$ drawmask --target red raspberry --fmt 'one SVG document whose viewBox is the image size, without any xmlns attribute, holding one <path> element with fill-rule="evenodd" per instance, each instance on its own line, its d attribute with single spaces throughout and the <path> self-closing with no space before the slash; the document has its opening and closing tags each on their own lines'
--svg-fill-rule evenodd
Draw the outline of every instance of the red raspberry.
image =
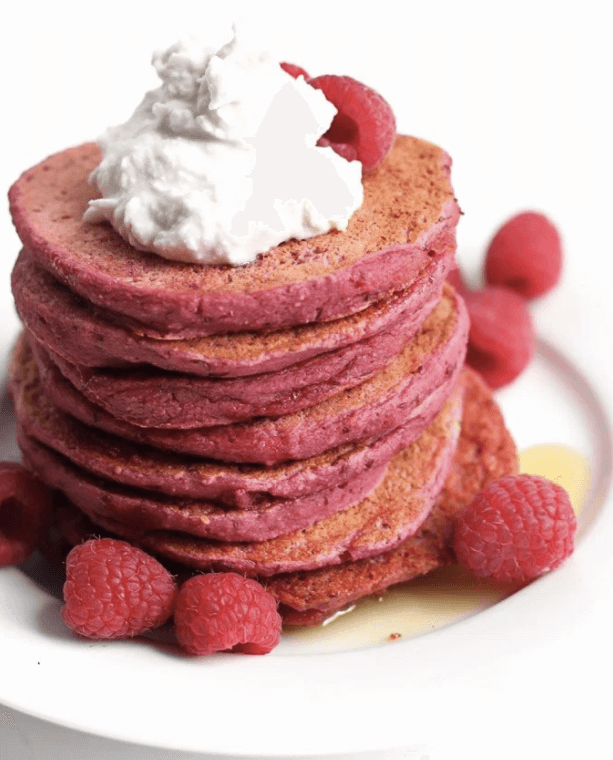
<svg viewBox="0 0 613 760">
<path fill-rule="evenodd" d="M 534 351 L 535 339 L 530 313 L 524 299 L 513 291 L 500 287 L 486 287 L 478 291 L 466 291 L 462 293 L 466 303 L 470 319 L 469 339 L 466 363 L 480 373 L 491 388 L 496 389 L 511 382 L 522 372 L 530 361 Z"/>
<path fill-rule="evenodd" d="M 486 255 L 485 270 L 486 281 L 490 284 L 504 286 L 511 288 L 526 298 L 531 298 L 542 295 L 549 290 L 558 282 L 562 267 L 562 251 L 560 237 L 554 225 L 544 215 L 534 212 L 523 212 L 510 219 L 498 230 L 490 244 Z"/>
<path fill-rule="evenodd" d="M 173 611 L 177 590 L 174 580 L 168 572 L 156 559 L 126 542 L 109 538 L 89 540 L 72 549 L 66 560 L 66 581 L 63 589 L 65 604 L 60 612 L 67 626 L 79 634 L 90 639 L 112 639 L 136 636 L 160 626 L 169 619 Z"/>
<path fill-rule="evenodd" d="M 185 582 L 179 592 L 174 616 L 175 632 L 180 645 L 191 654 L 202 655 L 225 650 L 239 651 L 250 654 L 266 654 L 280 642 L 281 619 L 278 613 L 276 600 L 255 580 L 246 578 L 236 573 L 209 573 L 195 576 Z"/>
<path fill-rule="evenodd" d="M 458 515 L 453 542 L 458 562 L 477 575 L 493 577 L 503 582 L 522 581 L 533 579 L 556 567 L 573 552 L 577 522 L 567 492 L 556 484 L 544 478 L 530 475 L 510 475 L 490 483 L 474 498 L 473 502 Z"/>
<path fill-rule="evenodd" d="M 287 73 L 294 78 L 298 78 L 299 76 L 303 76 L 306 80 L 310 79 L 308 73 L 301 67 L 291 63 L 283 62 L 279 64 L 283 70 Z"/>
<path fill-rule="evenodd" d="M 325 75 L 308 80 L 312 87 L 322 90 L 325 96 L 338 110 L 329 129 L 320 139 L 318 145 L 331 147 L 344 158 L 361 161 L 364 170 L 373 168 L 382 162 L 391 149 L 396 132 L 396 124 L 393 112 L 388 103 L 375 91 L 354 79 L 346 76 Z"/>
<path fill-rule="evenodd" d="M 29 558 L 45 536 L 50 523 L 50 490 L 33 476 L 22 466 L 16 463 L 2 462 L 0 466 L 0 567 L 20 564 Z"/>
<path fill-rule="evenodd" d="M 461 272 L 460 268 L 455 268 L 448 273 L 446 279 L 448 283 L 452 285 L 458 294 L 464 296 L 468 290 Z"/>
</svg>

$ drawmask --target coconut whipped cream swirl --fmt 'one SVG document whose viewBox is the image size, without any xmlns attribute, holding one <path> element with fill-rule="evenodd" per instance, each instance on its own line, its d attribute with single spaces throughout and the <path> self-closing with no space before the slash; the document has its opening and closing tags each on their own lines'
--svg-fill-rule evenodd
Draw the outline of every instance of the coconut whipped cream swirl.
<svg viewBox="0 0 613 760">
<path fill-rule="evenodd" d="M 153 64 L 163 84 L 148 93 L 127 123 L 107 130 L 99 140 L 104 157 L 89 179 L 99 188 L 102 198 L 91 201 L 83 219 L 90 222 L 107 221 L 137 249 L 152 251 L 168 259 L 205 264 L 245 265 L 278 244 L 292 238 L 305 239 L 336 229 L 345 229 L 351 215 L 362 204 L 361 162 L 348 162 L 329 148 L 316 147 L 316 142 L 329 127 L 337 110 L 320 91 L 309 86 L 302 77 L 293 79 L 268 54 L 244 49 L 235 36 L 219 50 L 200 46 L 194 41 L 183 41 L 153 55 Z"/>
</svg>

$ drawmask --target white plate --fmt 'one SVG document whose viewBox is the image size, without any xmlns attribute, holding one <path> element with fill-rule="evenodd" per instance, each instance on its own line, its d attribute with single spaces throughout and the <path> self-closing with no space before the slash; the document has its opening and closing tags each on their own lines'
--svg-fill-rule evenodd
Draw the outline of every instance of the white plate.
<svg viewBox="0 0 613 760">
<path fill-rule="evenodd" d="M 286 636 L 276 651 L 265 657 L 221 655 L 198 659 L 182 656 L 171 648 L 142 641 L 99 643 L 76 640 L 65 628 L 59 616 L 60 601 L 48 591 L 48 584 L 35 562 L 28 575 L 16 567 L 0 570 L 0 702 L 39 718 L 111 738 L 170 749 L 247 756 L 313 755 L 435 745 L 441 738 L 441 725 L 447 738 L 464 736 L 474 725 L 475 713 L 491 732 L 508 730 L 505 723 L 510 713 L 525 723 L 539 716 L 539 729 L 546 735 L 548 720 L 553 731 L 585 710 L 584 701 L 570 701 L 565 689 L 571 669 L 573 689 L 600 689 L 610 675 L 610 665 L 584 670 L 567 655 L 583 646 L 589 633 L 594 648 L 607 644 L 601 602 L 611 598 L 610 583 L 591 574 L 607 550 L 593 526 L 610 526 L 612 509 L 602 510 L 611 480 L 611 434 L 606 415 L 587 381 L 554 347 L 540 341 L 536 359 L 524 376 L 498 396 L 509 426 L 522 449 L 540 443 L 559 443 L 580 452 L 590 463 L 592 477 L 576 553 L 562 568 L 492 607 L 445 626 L 457 613 L 435 623 L 433 632 L 390 641 L 367 629 L 367 638 L 334 634 L 334 623 L 321 634 Z M 4 398 L 0 458 L 18 457 L 10 408 Z M 545 700 L 556 709 L 543 713 Z"/>
</svg>

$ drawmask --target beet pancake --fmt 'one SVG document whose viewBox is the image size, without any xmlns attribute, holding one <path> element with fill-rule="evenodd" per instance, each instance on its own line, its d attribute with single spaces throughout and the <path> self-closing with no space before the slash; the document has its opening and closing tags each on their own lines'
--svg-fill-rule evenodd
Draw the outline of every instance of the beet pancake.
<svg viewBox="0 0 613 760">
<path fill-rule="evenodd" d="M 364 176 L 364 201 L 345 231 L 334 231 L 311 239 L 286 241 L 245 267 L 191 265 L 172 261 L 134 249 L 107 224 L 94 225 L 82 222 L 82 215 L 95 192 L 87 177 L 101 159 L 99 148 L 91 143 L 56 154 L 23 174 L 9 192 L 11 212 L 19 236 L 34 258 L 76 293 L 95 304 L 137 322 L 140 331 L 163 337 L 190 337 L 248 330 L 270 330 L 309 322 L 333 320 L 352 313 L 431 272 L 437 259 L 452 260 L 455 248 L 455 228 L 460 214 L 449 180 L 451 160 L 440 148 L 412 137 L 398 136 L 390 154 L 379 166 Z"/>
<path fill-rule="evenodd" d="M 364 471 L 345 484 L 292 500 L 268 498 L 260 500 L 255 508 L 244 510 L 230 509 L 212 501 L 182 499 L 126 487 L 92 476 L 28 435 L 18 425 L 17 438 L 26 466 L 40 477 L 47 485 L 60 491 L 85 514 L 95 521 L 106 519 L 120 522 L 131 531 L 171 530 L 220 541 L 265 541 L 290 532 L 300 530 L 364 499 L 376 486 L 385 474 L 387 463 Z"/>
<path fill-rule="evenodd" d="M 91 368 L 68 361 L 35 341 L 31 342 L 41 373 L 53 376 L 54 365 L 89 401 L 105 410 L 113 417 L 137 426 L 178 429 L 231 424 L 259 417 L 270 417 L 299 411 L 320 402 L 346 388 L 350 388 L 366 380 L 388 363 L 406 344 L 415 333 L 415 325 L 422 315 L 411 313 L 396 321 L 391 327 L 362 340 L 321 354 L 278 371 L 245 377 L 213 378 L 199 377 L 161 370 L 150 366 L 135 368 Z M 380 303 L 360 313 L 382 308 L 384 304 Z"/>
<path fill-rule="evenodd" d="M 372 350 L 371 344 L 363 345 L 364 340 L 384 332 L 400 330 L 407 339 L 415 333 L 438 301 L 443 287 L 445 270 L 438 270 L 424 281 L 418 279 L 405 289 L 357 314 L 328 323 L 317 323 L 271 333 L 246 333 L 210 336 L 200 339 L 164 341 L 139 336 L 125 327 L 109 321 L 108 316 L 73 294 L 33 261 L 31 256 L 22 251 L 13 270 L 12 283 L 16 307 L 23 322 L 37 339 L 57 354 L 74 363 L 92 367 L 107 366 L 118 367 L 146 363 L 163 369 L 201 376 L 236 377 L 277 371 L 339 349 L 345 349 L 345 362 Z M 329 377 L 325 364 L 319 363 L 314 369 L 324 377 Z"/>
<path fill-rule="evenodd" d="M 417 533 L 392 550 L 370 558 L 312 571 L 279 575 L 266 581 L 267 589 L 278 599 L 284 623 L 292 625 L 311 625 L 320 623 L 337 610 L 369 594 L 380 594 L 391 585 L 405 581 L 452 563 L 454 559 L 450 544 L 455 516 L 488 483 L 502 476 L 519 472 L 516 448 L 490 391 L 473 371 L 465 369 L 466 390 L 461 433 L 451 469 L 434 508 Z"/>
<path fill-rule="evenodd" d="M 255 508 L 262 498 L 275 497 L 292 499 L 341 485 L 358 476 L 366 470 L 384 465 L 396 454 L 417 438 L 427 424 L 419 412 L 386 436 L 358 445 L 345 444 L 316 457 L 270 467 L 228 463 L 222 464 L 204 459 L 197 459 L 136 444 L 86 425 L 55 407 L 40 384 L 37 368 L 24 338 L 18 342 L 11 362 L 9 386 L 14 402 L 16 415 L 23 432 L 61 454 L 78 466 L 94 474 L 114 481 L 171 495 L 213 500 L 242 509 Z M 444 384 L 434 394 L 435 405 L 441 406 L 449 391 Z"/>
<path fill-rule="evenodd" d="M 468 327 L 468 318 L 462 301 L 450 293 L 427 320 L 418 336 L 382 370 L 361 384 L 341 392 L 306 410 L 270 419 L 259 418 L 250 422 L 209 428 L 179 430 L 140 428 L 121 421 L 90 404 L 51 366 L 43 367 L 38 392 L 35 381 L 30 384 L 30 398 L 25 404 L 35 418 L 46 405 L 44 395 L 53 400 L 60 408 L 84 422 L 130 440 L 163 449 L 223 461 L 272 465 L 292 460 L 307 459 L 344 444 L 375 440 L 401 425 L 406 427 L 412 422 L 415 439 L 436 414 L 451 391 L 464 360 Z"/>
<path fill-rule="evenodd" d="M 393 547 L 415 532 L 428 515 L 442 487 L 453 458 L 460 429 L 463 389 L 460 384 L 432 424 L 419 439 L 392 459 L 382 480 L 370 495 L 353 506 L 338 512 L 306 528 L 263 542 L 213 542 L 176 532 L 135 529 L 101 515 L 96 515 L 94 523 L 146 549 L 194 568 L 233 570 L 249 575 L 269 576 L 275 573 L 309 569 L 374 555 Z"/>
<path fill-rule="evenodd" d="M 286 625 L 314 625 L 322 622 L 337 610 L 369 594 L 380 594 L 390 586 L 424 574 L 455 561 L 449 545 L 456 513 L 488 483 L 498 478 L 519 471 L 515 444 L 505 427 L 503 418 L 489 390 L 468 367 L 462 375 L 466 385 L 461 433 L 451 467 L 442 490 L 431 512 L 417 532 L 393 549 L 369 558 L 314 570 L 283 574 L 261 579 L 280 602 L 279 610 Z M 104 532 L 71 504 L 58 499 L 55 504 L 55 521 L 62 538 L 71 546 Z"/>
</svg>

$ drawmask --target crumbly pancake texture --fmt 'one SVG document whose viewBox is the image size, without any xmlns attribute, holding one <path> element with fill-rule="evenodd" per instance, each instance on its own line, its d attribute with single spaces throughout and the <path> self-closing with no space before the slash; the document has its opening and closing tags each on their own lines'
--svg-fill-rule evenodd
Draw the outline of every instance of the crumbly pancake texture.
<svg viewBox="0 0 613 760">
<path fill-rule="evenodd" d="M 437 258 L 451 261 L 455 248 L 455 229 L 460 213 L 449 180 L 451 159 L 440 148 L 416 138 L 399 135 L 389 156 L 375 169 L 364 176 L 364 203 L 352 217 L 346 231 L 335 231 L 305 241 L 291 240 L 261 256 L 252 264 L 242 267 L 189 265 L 135 250 L 107 224 L 93 225 L 82 222 L 82 215 L 95 191 L 86 178 L 100 160 L 99 148 L 91 143 L 56 154 L 24 173 L 10 190 L 10 205 L 15 227 L 30 255 L 73 291 L 92 303 L 132 321 L 134 330 L 160 337 L 190 337 L 248 330 L 269 330 L 316 321 L 326 321 L 350 314 L 430 272 Z"/>
<path fill-rule="evenodd" d="M 463 375 L 466 389 L 461 432 L 453 463 L 441 493 L 432 511 L 417 533 L 393 549 L 370 558 L 312 571 L 278 575 L 266 581 L 268 589 L 278 599 L 284 622 L 289 625 L 312 625 L 320 623 L 334 612 L 367 595 L 381 593 L 391 585 L 409 580 L 455 561 L 450 545 L 455 515 L 488 483 L 502 476 L 518 472 L 519 467 L 516 447 L 490 391 L 477 374 L 467 368 Z"/>
</svg>

